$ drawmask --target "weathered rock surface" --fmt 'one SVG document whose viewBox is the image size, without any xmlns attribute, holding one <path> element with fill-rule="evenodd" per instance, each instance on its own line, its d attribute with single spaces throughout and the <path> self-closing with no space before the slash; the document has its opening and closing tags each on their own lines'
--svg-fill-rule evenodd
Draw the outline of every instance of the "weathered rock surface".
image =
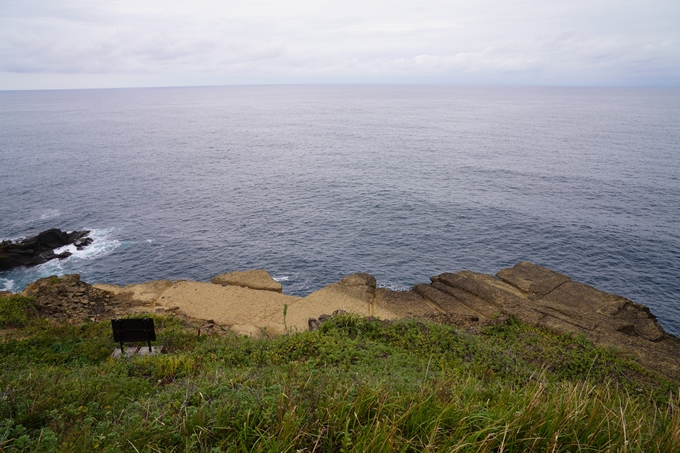
<svg viewBox="0 0 680 453">
<path fill-rule="evenodd" d="M 148 304 L 153 303 L 159 298 L 168 287 L 172 285 L 172 281 L 168 280 L 156 280 L 138 284 L 133 284 L 124 286 L 105 284 L 98 284 L 92 285 L 96 288 L 110 292 L 115 295 L 119 295 Z"/>
<path fill-rule="evenodd" d="M 373 303 L 375 307 L 375 312 L 392 312 L 397 318 L 418 317 L 422 317 L 434 312 L 441 311 L 436 307 L 427 303 L 424 298 L 414 291 L 395 291 L 385 288 L 378 288 L 375 292 L 375 298 Z"/>
<path fill-rule="evenodd" d="M 597 345 L 616 348 L 636 358 L 641 365 L 659 372 L 671 378 L 680 379 L 680 339 L 665 332 L 647 307 L 631 301 L 623 297 L 603 292 L 582 283 L 574 282 L 568 277 L 543 267 L 527 262 L 521 262 L 515 266 L 498 272 L 496 277 L 467 271 L 447 273 L 432 277 L 429 285 L 415 285 L 414 290 L 443 313 L 456 315 L 474 322 L 475 316 L 481 322 L 488 320 L 495 314 L 515 315 L 524 323 L 543 328 L 559 334 L 583 334 Z"/>
<path fill-rule="evenodd" d="M 53 276 L 40 279 L 28 285 L 22 294 L 36 298 L 38 312 L 42 315 L 64 322 L 78 323 L 87 320 L 95 320 L 110 319 L 125 314 L 136 311 L 141 302 L 130 298 L 126 295 L 117 295 L 111 292 L 100 289 L 80 280 L 80 274 L 71 274 L 59 277 Z"/>
<path fill-rule="evenodd" d="M 312 293 L 306 297 L 306 305 L 318 303 L 324 304 L 329 301 L 347 305 L 347 307 L 335 307 L 351 311 L 350 307 L 359 304 L 359 305 L 369 307 L 374 297 L 376 288 L 376 279 L 369 274 L 363 273 L 356 273 L 345 277 L 339 282 L 330 284 L 319 290 Z"/>
<path fill-rule="evenodd" d="M 386 320 L 410 317 L 453 323 L 473 332 L 482 327 L 506 322 L 511 314 L 526 324 L 546 329 L 558 334 L 583 334 L 597 345 L 616 348 L 637 360 L 639 364 L 674 379 L 680 379 L 680 339 L 665 332 L 647 308 L 623 297 L 603 292 L 584 284 L 572 281 L 569 277 L 528 262 L 522 262 L 493 276 L 467 271 L 431 276 L 431 284 L 417 284 L 409 291 L 394 291 L 376 287 L 376 278 L 364 273 L 352 274 L 305 297 L 288 296 L 276 291 L 224 283 L 218 284 L 188 281 L 156 281 L 123 287 L 112 285 L 90 285 L 81 281 L 78 275 L 40 279 L 27 287 L 23 294 L 36 297 L 40 313 L 60 319 L 75 322 L 86 319 L 106 319 L 133 312 L 165 310 L 208 321 L 207 329 L 214 325 L 227 326 L 237 333 L 255 336 L 316 329 L 334 312 L 343 311 Z"/>
<path fill-rule="evenodd" d="M 70 251 L 57 254 L 52 250 L 68 245 L 73 244 L 79 250 L 93 242 L 91 238 L 87 237 L 90 231 L 74 231 L 69 234 L 58 229 L 51 229 L 42 232 L 36 236 L 26 238 L 16 242 L 8 241 L 3 241 L 0 244 L 0 272 L 21 266 L 31 266 L 41 264 L 53 259 L 64 259 L 71 255 Z"/>
<path fill-rule="evenodd" d="M 313 331 L 318 330 L 320 326 L 328 321 L 331 317 L 349 313 L 345 310 L 339 309 L 330 314 L 331 315 L 326 314 L 322 314 L 317 318 L 308 318 L 308 330 Z M 369 318 L 376 319 L 378 318 L 370 317 Z"/>
<path fill-rule="evenodd" d="M 282 291 L 282 287 L 281 283 L 275 281 L 266 270 L 256 269 L 257 270 L 237 271 L 221 274 L 210 279 L 211 283 L 225 285 L 237 286 L 249 288 L 257 290 L 262 290 L 273 291 L 281 293 Z"/>
<path fill-rule="evenodd" d="M 400 317 L 389 310 L 376 306 L 375 302 L 376 288 L 376 279 L 368 273 L 355 273 L 344 278 L 340 281 L 326 286 L 310 294 L 288 309 L 288 317 L 290 324 L 301 330 L 309 327 L 309 319 L 339 310 L 369 316 L 375 316 L 385 319 L 395 319 Z"/>
<path fill-rule="evenodd" d="M 155 300 L 156 304 L 169 310 L 173 309 L 192 318 L 209 319 L 220 325 L 229 326 L 255 326 L 270 333 L 275 334 L 284 332 L 283 312 L 286 305 L 290 306 L 298 302 L 301 298 L 270 291 L 254 290 L 249 288 L 228 285 L 224 286 L 204 282 L 188 281 L 176 281 L 163 291 L 162 295 Z M 251 328 L 247 327 L 246 331 L 253 332 Z"/>
<path fill-rule="evenodd" d="M 348 276 L 336 283 L 331 284 L 303 298 L 286 295 L 273 291 L 254 290 L 246 287 L 187 281 L 173 282 L 154 303 L 168 309 L 174 308 L 192 318 L 212 319 L 218 324 L 228 326 L 235 332 L 255 336 L 263 332 L 270 334 L 279 334 L 289 331 L 295 332 L 307 330 L 309 318 L 332 312 L 339 309 L 368 316 L 374 313 L 383 318 L 397 318 L 393 313 L 382 309 L 375 310 L 373 305 L 376 283 L 375 278 L 367 274 L 358 273 Z"/>
</svg>

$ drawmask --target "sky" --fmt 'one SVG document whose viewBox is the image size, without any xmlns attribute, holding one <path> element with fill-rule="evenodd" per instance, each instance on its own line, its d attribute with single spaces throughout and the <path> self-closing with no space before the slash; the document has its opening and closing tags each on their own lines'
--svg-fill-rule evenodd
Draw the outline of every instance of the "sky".
<svg viewBox="0 0 680 453">
<path fill-rule="evenodd" d="M 607 86 L 680 86 L 680 0 L 447 0 L 362 0 L 325 1 L 297 0 L 278 1 L 184 0 L 0 0 L 0 90 L 267 84 L 342 83 L 388 83 Z"/>
</svg>

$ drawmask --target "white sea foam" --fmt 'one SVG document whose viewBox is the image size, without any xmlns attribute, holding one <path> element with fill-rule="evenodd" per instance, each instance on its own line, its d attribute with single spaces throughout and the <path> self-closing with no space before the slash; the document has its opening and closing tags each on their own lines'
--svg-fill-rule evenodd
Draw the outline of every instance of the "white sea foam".
<svg viewBox="0 0 680 453">
<path fill-rule="evenodd" d="M 20 225 L 24 225 L 28 224 L 33 225 L 37 221 L 51 220 L 58 217 L 62 214 L 60 210 L 56 209 L 49 209 L 41 213 L 39 211 L 34 213 L 24 220 L 19 222 Z"/>
<path fill-rule="evenodd" d="M 275 277 L 272 277 L 274 281 L 278 282 L 287 281 L 288 281 L 290 277 L 288 276 L 283 276 L 279 277 L 273 276 Z"/>
<path fill-rule="evenodd" d="M 376 288 L 385 288 L 394 291 L 407 291 L 411 289 L 411 288 L 403 285 L 395 284 L 391 282 L 387 281 L 388 282 L 378 282 L 376 286 L 378 287 Z"/>
<path fill-rule="evenodd" d="M 61 213 L 59 210 L 55 209 L 50 209 L 45 212 L 40 216 L 40 220 L 47 220 L 58 217 Z"/>
<path fill-rule="evenodd" d="M 90 230 L 89 237 L 93 238 L 93 243 L 79 250 L 73 245 L 67 245 L 54 250 L 56 254 L 70 252 L 72 255 L 62 260 L 54 259 L 29 270 L 39 273 L 38 278 L 53 275 L 59 275 L 63 273 L 64 266 L 67 262 L 71 266 L 79 261 L 95 259 L 109 254 L 122 245 L 119 240 L 111 238 L 112 229 Z"/>
<path fill-rule="evenodd" d="M 8 271 L 0 278 L 0 290 L 19 291 L 32 281 L 52 275 L 60 275 L 74 272 L 79 273 L 81 268 L 86 265 L 87 261 L 105 256 L 122 246 L 122 242 L 113 237 L 114 229 L 92 229 L 89 236 L 93 239 L 93 243 L 85 247 L 81 250 L 77 250 L 75 246 L 70 245 L 55 249 L 55 253 L 72 252 L 71 256 L 63 260 L 55 259 L 37 266 L 16 268 Z"/>
<path fill-rule="evenodd" d="M 14 280 L 10 279 L 0 278 L 0 291 L 12 291 L 14 286 Z"/>
<path fill-rule="evenodd" d="M 121 241 L 111 237 L 112 229 L 103 229 L 99 230 L 95 229 L 90 231 L 89 237 L 93 238 L 93 243 L 79 250 L 73 245 L 68 245 L 54 250 L 57 254 L 69 251 L 72 255 L 65 260 L 67 261 L 92 259 L 107 255 L 122 245 Z M 53 262 L 48 262 L 42 266 L 46 266 Z"/>
<path fill-rule="evenodd" d="M 33 234 L 24 234 L 24 235 L 9 237 L 4 237 L 0 238 L 0 242 L 5 241 L 12 242 L 16 243 L 22 241 L 28 237 L 35 235 Z"/>
</svg>

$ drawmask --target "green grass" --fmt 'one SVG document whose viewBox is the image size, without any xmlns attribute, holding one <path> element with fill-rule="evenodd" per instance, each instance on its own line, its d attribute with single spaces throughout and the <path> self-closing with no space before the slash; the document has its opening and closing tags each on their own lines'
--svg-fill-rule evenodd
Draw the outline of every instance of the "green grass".
<svg viewBox="0 0 680 453">
<path fill-rule="evenodd" d="M 0 328 L 7 327 L 21 327 L 27 324 L 35 315 L 34 305 L 36 300 L 34 298 L 18 295 L 11 295 L 6 297 L 0 297 Z"/>
<path fill-rule="evenodd" d="M 385 325 L 348 315 L 333 318 L 317 331 L 257 340 L 231 335 L 197 335 L 197 329 L 175 317 L 155 317 L 158 342 L 172 352 L 155 356 L 116 360 L 109 357 L 114 348 L 108 322 L 58 326 L 38 319 L 0 342 L 0 451 L 67 451 L 152 452 L 156 451 L 387 452 L 453 451 L 468 452 L 581 451 L 676 452 L 680 451 L 680 398 L 678 383 L 667 381 L 645 371 L 615 351 L 593 347 L 584 337 L 555 336 L 515 321 L 470 335 L 452 326 L 406 321 Z"/>
</svg>

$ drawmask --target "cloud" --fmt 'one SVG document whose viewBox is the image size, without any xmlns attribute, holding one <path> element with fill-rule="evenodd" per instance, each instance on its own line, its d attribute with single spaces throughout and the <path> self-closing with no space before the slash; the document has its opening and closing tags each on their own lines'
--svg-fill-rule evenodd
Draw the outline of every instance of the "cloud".
<svg viewBox="0 0 680 453">
<path fill-rule="evenodd" d="M 602 2 L 513 1 L 445 2 L 429 0 L 417 4 L 401 1 L 347 1 L 342 3 L 322 1 L 275 2 L 159 1 L 117 1 L 87 2 L 79 0 L 55 2 L 30 0 L 7 3 L 0 8 L 0 75 L 29 74 L 37 81 L 43 73 L 46 80 L 54 75 L 106 75 L 109 84 L 118 73 L 123 81 L 136 74 L 149 83 L 165 84 L 177 80 L 198 84 L 231 81 L 293 82 L 298 81 L 436 81 L 508 83 L 608 84 L 680 84 L 680 29 L 672 18 L 680 16 L 680 3 L 661 0 L 652 4 L 634 1 Z"/>
</svg>

